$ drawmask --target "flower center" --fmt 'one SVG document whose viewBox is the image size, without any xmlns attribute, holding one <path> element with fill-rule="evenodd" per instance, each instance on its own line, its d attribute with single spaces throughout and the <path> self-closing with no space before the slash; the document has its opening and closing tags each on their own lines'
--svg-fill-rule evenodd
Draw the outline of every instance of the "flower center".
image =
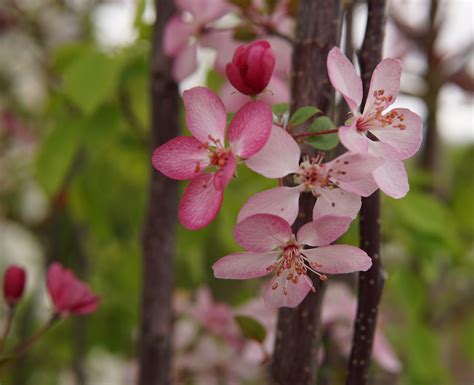
<svg viewBox="0 0 474 385">
<path fill-rule="evenodd" d="M 295 184 L 300 185 L 304 185 L 306 191 L 311 192 L 318 185 L 323 188 L 330 187 L 337 187 L 330 179 L 330 170 L 326 170 L 326 166 L 321 163 L 325 154 L 321 153 L 314 158 L 306 159 L 300 163 L 300 168 L 299 172 L 294 175 L 294 180 Z"/>
<path fill-rule="evenodd" d="M 229 151 L 228 149 L 220 148 L 216 148 L 214 149 L 210 149 L 209 157 L 210 159 L 210 164 L 219 168 L 221 168 L 225 167 L 229 158 Z"/>
<path fill-rule="evenodd" d="M 284 295 L 288 295 L 289 285 L 298 283 L 300 279 L 304 279 L 310 285 L 312 292 L 316 291 L 312 281 L 308 276 L 308 272 L 311 271 L 314 273 L 323 281 L 327 280 L 327 276 L 323 274 L 318 273 L 315 269 L 321 266 L 314 262 L 312 262 L 303 254 L 303 246 L 297 244 L 294 236 L 282 249 L 282 253 L 275 263 L 267 267 L 267 271 L 274 271 L 278 278 L 282 275 L 286 278 L 282 288 Z M 280 286 L 278 281 L 272 285 L 272 290 L 277 290 Z"/>
</svg>

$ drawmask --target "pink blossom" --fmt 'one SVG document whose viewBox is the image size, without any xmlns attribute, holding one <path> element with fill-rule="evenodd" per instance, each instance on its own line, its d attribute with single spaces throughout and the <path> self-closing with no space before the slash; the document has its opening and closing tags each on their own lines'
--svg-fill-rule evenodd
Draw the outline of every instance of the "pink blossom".
<svg viewBox="0 0 474 385">
<path fill-rule="evenodd" d="M 377 188 L 371 173 L 382 163 L 381 159 L 369 154 L 346 153 L 330 162 L 322 163 L 323 158 L 320 154 L 315 158 L 306 158 L 300 163 L 301 152 L 300 147 L 288 132 L 282 128 L 274 125 L 267 143 L 260 152 L 246 161 L 248 167 L 268 178 L 282 178 L 293 173 L 294 187 L 281 186 L 255 194 L 245 204 L 239 213 L 238 222 L 251 215 L 259 213 L 266 213 L 280 216 L 290 223 L 294 222 L 298 213 L 299 195 L 304 192 L 312 193 L 317 199 L 313 212 L 313 220 L 325 215 L 347 216 L 355 219 L 361 205 L 361 196 L 367 196 L 373 193 Z"/>
<path fill-rule="evenodd" d="M 235 114 L 225 135 L 227 115 L 222 101 L 209 89 L 202 87 L 196 87 L 183 93 L 187 126 L 193 137 L 179 136 L 167 142 L 156 149 L 153 154 L 152 161 L 154 167 L 165 175 L 173 179 L 180 180 L 192 179 L 184 193 L 179 206 L 179 218 L 184 227 L 193 230 L 201 228 L 207 225 L 215 218 L 221 207 L 224 189 L 233 177 L 236 169 L 238 158 L 246 159 L 260 151 L 267 141 L 271 131 L 272 113 L 270 107 L 264 103 L 259 101 L 249 102 Z M 224 136 L 228 140 L 230 147 L 225 147 Z"/>
<path fill-rule="evenodd" d="M 321 318 L 323 326 L 329 330 L 330 335 L 338 346 L 342 354 L 349 356 L 352 341 L 352 334 L 353 322 L 355 318 L 357 304 L 354 296 L 344 284 L 332 284 L 328 286 L 324 299 Z M 389 372 L 398 373 L 401 369 L 401 364 L 395 353 L 383 333 L 378 322 L 375 333 L 372 357 L 380 367 Z"/>
<path fill-rule="evenodd" d="M 181 11 L 179 15 L 173 16 L 168 22 L 165 29 L 164 40 L 164 52 L 169 56 L 174 57 L 173 68 L 173 75 L 177 81 L 180 81 L 194 72 L 197 66 L 197 49 L 199 39 L 205 34 L 207 25 L 225 15 L 231 9 L 225 0 L 175 0 L 177 8 Z"/>
<path fill-rule="evenodd" d="M 362 82 L 351 63 L 338 48 L 334 47 L 329 53 L 327 63 L 328 73 L 332 84 L 343 96 L 352 112 L 353 118 L 348 124 L 339 128 L 339 137 L 344 146 L 353 152 L 374 154 L 381 157 L 385 160 L 382 166 L 373 171 L 373 175 L 377 184 L 386 194 L 398 199 L 405 196 L 409 188 L 403 161 L 413 156 L 421 146 L 423 122 L 418 115 L 407 109 L 399 108 L 383 113 L 395 100 L 399 92 L 402 69 L 402 63 L 396 59 L 385 59 L 379 63 L 373 73 L 366 103 L 363 112 L 358 112 L 363 98 Z"/>
<path fill-rule="evenodd" d="M 269 82 L 275 66 L 275 55 L 268 41 L 264 40 L 258 40 L 248 44 L 242 44 L 236 50 L 231 61 L 226 66 L 226 73 L 230 82 L 237 90 L 246 95 L 255 95 L 259 94 L 265 89 Z"/>
<path fill-rule="evenodd" d="M 3 281 L 3 294 L 5 299 L 9 306 L 14 306 L 20 300 L 23 295 L 24 290 L 26 282 L 26 271 L 22 267 L 14 265 L 10 265 L 7 269 L 4 274 Z"/>
<path fill-rule="evenodd" d="M 63 267 L 60 263 L 54 262 L 49 268 L 47 274 L 47 288 L 55 308 L 55 312 L 65 316 L 71 314 L 78 315 L 91 313 L 95 311 L 99 305 L 100 301 L 99 297 L 93 294 L 88 286 L 76 277 L 73 272 Z"/>
<path fill-rule="evenodd" d="M 307 272 L 311 271 L 324 280 L 328 278 L 324 274 L 338 274 L 367 270 L 371 265 L 371 260 L 365 252 L 355 247 L 347 245 L 328 245 L 335 240 L 346 231 L 352 219 L 346 217 L 324 216 L 301 227 L 295 237 L 292 233 L 291 226 L 287 221 L 275 215 L 263 214 L 257 214 L 249 217 L 237 224 L 234 230 L 234 236 L 238 244 L 248 251 L 231 254 L 220 258 L 213 266 L 215 278 L 234 279 L 249 279 L 265 276 L 271 272 L 275 273 L 274 277 L 266 284 L 262 294 L 267 305 L 273 307 L 296 307 L 306 296 L 310 290 L 316 290 Z M 305 245 L 313 247 L 305 249 Z"/>
</svg>

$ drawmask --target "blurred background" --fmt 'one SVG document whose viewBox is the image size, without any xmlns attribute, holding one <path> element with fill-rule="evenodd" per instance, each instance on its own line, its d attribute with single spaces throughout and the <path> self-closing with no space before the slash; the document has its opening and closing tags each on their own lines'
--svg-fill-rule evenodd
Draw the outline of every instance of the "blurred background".
<svg viewBox="0 0 474 385">
<path fill-rule="evenodd" d="M 102 307 L 92 316 L 69 319 L 51 331 L 0 380 L 3 385 L 120 385 L 134 383 L 141 268 L 140 238 L 146 205 L 150 167 L 148 78 L 151 30 L 154 17 L 153 3 L 146 0 L 3 0 L 0 5 L 0 272 L 10 263 L 23 265 L 28 271 L 27 297 L 20 305 L 9 346 L 31 335 L 47 317 L 51 307 L 45 294 L 43 275 L 48 264 L 57 259 L 74 270 L 102 296 Z M 425 143 L 419 154 L 407 164 L 412 191 L 402 201 L 383 197 L 383 257 L 388 276 L 383 297 L 379 344 L 374 384 L 433 385 L 466 385 L 474 382 L 474 203 L 474 115 L 472 93 L 474 89 L 474 3 L 470 1 L 403 0 L 389 2 L 389 17 L 384 56 L 399 57 L 404 63 L 401 95 L 395 105 L 411 108 L 425 120 Z M 210 266 L 221 256 L 237 250 L 231 231 L 240 206 L 254 193 L 273 186 L 273 182 L 241 168 L 238 183 L 230 184 L 219 217 L 207 228 L 194 233 L 179 227 L 175 305 L 178 316 L 174 370 L 177 384 L 260 384 L 264 369 L 260 363 L 270 350 L 275 318 L 258 300 L 261 281 L 238 282 L 214 280 Z M 351 317 L 333 310 L 327 300 L 321 382 L 330 385 L 342 383 Z M 248 342 L 238 364 L 229 334 L 213 326 L 231 322 L 234 314 L 252 315 L 267 328 L 266 354 L 256 343 Z M 200 84 L 225 94 L 224 78 L 216 62 L 216 50 L 203 45 L 198 48 L 198 69 L 180 83 L 181 90 Z M 343 31 L 349 49 L 361 46 L 367 10 L 363 3 L 345 1 L 349 16 Z M 352 303 L 353 276 L 331 283 L 333 303 Z M 254 1 L 255 10 L 266 16 L 271 10 L 264 1 Z M 357 245 L 357 222 L 343 240 Z M 222 22 L 231 24 L 240 18 L 238 8 Z M 255 38 L 244 29 L 230 39 Z"/>
</svg>

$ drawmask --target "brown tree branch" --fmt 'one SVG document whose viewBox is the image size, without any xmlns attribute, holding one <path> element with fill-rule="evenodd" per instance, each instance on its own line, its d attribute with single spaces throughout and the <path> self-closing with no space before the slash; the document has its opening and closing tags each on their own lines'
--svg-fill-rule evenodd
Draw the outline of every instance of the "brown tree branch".
<svg viewBox="0 0 474 385">
<path fill-rule="evenodd" d="M 372 266 L 368 271 L 359 273 L 358 294 L 358 304 L 356 317 L 354 325 L 354 331 L 351 354 L 348 365 L 347 385 L 363 385 L 367 384 L 377 317 L 378 308 L 384 285 L 384 278 L 380 253 L 380 194 L 377 190 L 374 194 L 362 200 L 362 206 L 360 214 L 360 246 L 372 258 Z M 368 0 L 368 18 L 364 41 L 359 55 L 364 91 L 364 104 L 367 97 L 371 77 L 374 69 L 381 60 L 385 26 L 386 22 L 385 9 L 386 4 L 385 0 Z"/>
<path fill-rule="evenodd" d="M 178 182 L 167 178 L 152 169 L 147 216 L 142 237 L 143 253 L 143 280 L 139 350 L 139 385 L 167 385 L 171 384 L 170 377 L 172 321 L 171 299 L 172 293 L 177 214 L 178 196 Z M 151 86 L 150 90 L 151 104 L 151 143 L 154 148 L 179 134 L 179 101 L 178 86 L 171 76 L 171 60 L 163 54 L 162 44 L 165 25 L 174 12 L 174 0 L 155 0 L 156 18 L 154 28 L 151 64 Z"/>
<path fill-rule="evenodd" d="M 326 66 L 326 60 L 329 50 L 339 41 L 340 7 L 339 1 L 325 0 L 301 0 L 297 21 L 297 31 L 293 57 L 292 92 L 292 112 L 303 105 L 313 105 L 318 107 L 327 115 L 332 114 L 334 94 L 327 75 Z M 318 355 L 321 335 L 320 326 L 320 313 L 324 289 L 324 285 L 320 282 L 318 278 L 312 275 L 312 279 L 317 291 L 315 295 L 310 293 L 296 309 L 284 308 L 280 309 L 279 314 L 274 354 L 271 369 L 271 383 L 281 385 L 313 385 L 317 381 Z M 298 218 L 293 227 L 295 231 L 305 223 L 312 219 L 312 209 L 314 205 L 314 198 L 309 194 L 304 194 L 300 201 L 300 209 Z M 303 153 L 308 154 L 311 150 L 304 148 Z M 292 181 L 285 181 L 286 186 Z"/>
</svg>

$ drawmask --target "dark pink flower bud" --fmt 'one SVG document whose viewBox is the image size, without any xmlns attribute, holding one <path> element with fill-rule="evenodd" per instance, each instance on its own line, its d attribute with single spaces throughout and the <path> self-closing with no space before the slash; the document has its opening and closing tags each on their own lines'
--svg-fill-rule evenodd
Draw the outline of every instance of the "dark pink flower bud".
<svg viewBox="0 0 474 385">
<path fill-rule="evenodd" d="M 100 304 L 100 298 L 92 293 L 89 287 L 75 276 L 73 272 L 63 267 L 60 263 L 55 262 L 50 267 L 47 273 L 47 287 L 56 312 L 62 315 L 75 314 L 73 315 L 87 314 L 95 311 Z"/>
<path fill-rule="evenodd" d="M 228 63 L 226 67 L 226 73 L 231 84 L 242 93 L 246 95 L 255 95 L 261 93 L 268 84 L 272 75 L 275 64 L 275 56 L 268 41 L 263 40 L 259 40 L 249 44 L 245 44 L 238 47 L 233 56 L 232 62 Z"/>
<path fill-rule="evenodd" d="M 26 280 L 26 273 L 24 269 L 15 265 L 13 265 L 8 267 L 4 274 L 3 283 L 3 291 L 4 297 L 6 301 L 10 306 L 14 306 L 21 298 L 23 294 L 25 286 Z"/>
</svg>

